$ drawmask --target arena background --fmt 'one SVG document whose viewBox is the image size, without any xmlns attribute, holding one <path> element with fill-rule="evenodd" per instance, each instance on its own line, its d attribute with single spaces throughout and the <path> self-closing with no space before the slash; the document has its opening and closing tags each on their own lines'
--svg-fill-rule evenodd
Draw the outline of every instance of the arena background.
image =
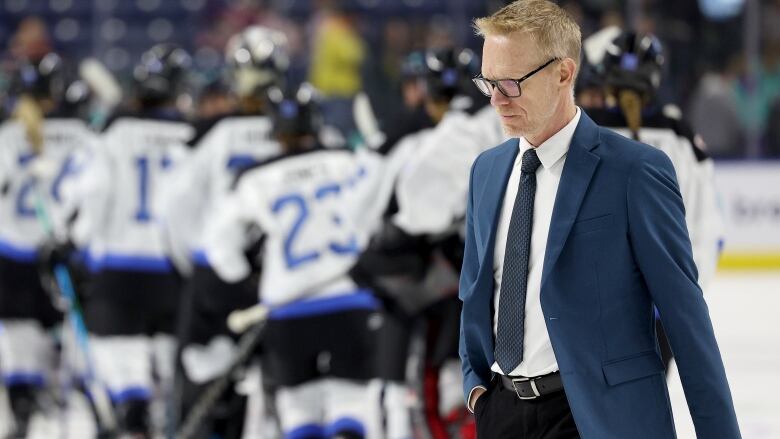
<svg viewBox="0 0 780 439">
<path fill-rule="evenodd" d="M 726 366 L 744 438 L 780 438 L 780 247 L 780 0 L 583 0 L 561 2 L 580 22 L 585 36 L 610 23 L 655 33 L 665 45 L 667 60 L 661 100 L 678 105 L 708 146 L 708 151 L 716 160 L 716 180 L 727 225 L 720 268 L 712 289 L 705 292 Z M 97 57 L 127 85 L 131 70 L 142 51 L 158 42 L 172 42 L 184 46 L 193 54 L 194 68 L 190 75 L 192 94 L 183 98 L 193 112 L 206 111 L 192 105 L 199 87 L 217 77 L 222 60 L 222 49 L 228 37 L 250 24 L 259 23 L 285 31 L 292 45 L 292 79 L 307 79 L 315 55 L 311 44 L 323 27 L 322 7 L 327 3 L 311 0 L 3 0 L 0 4 L 0 59 L 4 64 L 18 57 L 54 50 L 73 63 L 88 57 Z M 371 96 L 380 120 L 401 105 L 398 86 L 400 60 L 411 50 L 434 46 L 467 46 L 480 52 L 480 42 L 471 29 L 470 20 L 493 11 L 504 2 L 465 0 L 355 0 L 343 4 L 352 24 L 351 34 L 364 48 L 353 71 L 330 72 L 335 75 L 357 77 L 359 86 Z M 678 379 L 673 375 L 671 391 L 680 438 L 695 437 Z M 52 426 L 41 420 L 36 426 L 34 437 L 56 437 Z M 76 432 L 91 428 L 77 419 L 70 425 Z M 0 91 L 9 79 L 0 75 Z"/>
</svg>

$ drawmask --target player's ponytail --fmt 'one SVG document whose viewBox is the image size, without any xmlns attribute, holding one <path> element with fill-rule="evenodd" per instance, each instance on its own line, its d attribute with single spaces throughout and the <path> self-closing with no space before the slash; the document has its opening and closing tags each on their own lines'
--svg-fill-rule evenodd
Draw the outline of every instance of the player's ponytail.
<svg viewBox="0 0 780 439">
<path fill-rule="evenodd" d="M 43 125 L 44 115 L 43 110 L 37 100 L 27 94 L 23 94 L 19 98 L 15 106 L 13 113 L 13 118 L 19 121 L 25 128 L 27 139 L 34 153 L 38 154 L 42 152 L 43 144 Z"/>
<path fill-rule="evenodd" d="M 618 90 L 618 104 L 626 120 L 628 127 L 632 134 L 632 139 L 639 141 L 639 131 L 642 125 L 642 111 L 643 101 L 641 96 L 637 91 L 628 89 Z"/>
</svg>

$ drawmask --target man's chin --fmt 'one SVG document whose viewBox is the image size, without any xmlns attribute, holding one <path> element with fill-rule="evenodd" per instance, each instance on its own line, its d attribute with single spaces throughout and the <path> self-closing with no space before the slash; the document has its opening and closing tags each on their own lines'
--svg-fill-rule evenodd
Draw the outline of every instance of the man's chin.
<svg viewBox="0 0 780 439">
<path fill-rule="evenodd" d="M 514 138 L 517 137 L 522 137 L 523 135 L 523 130 L 516 126 L 512 125 L 502 124 L 503 131 L 506 136 Z"/>
</svg>

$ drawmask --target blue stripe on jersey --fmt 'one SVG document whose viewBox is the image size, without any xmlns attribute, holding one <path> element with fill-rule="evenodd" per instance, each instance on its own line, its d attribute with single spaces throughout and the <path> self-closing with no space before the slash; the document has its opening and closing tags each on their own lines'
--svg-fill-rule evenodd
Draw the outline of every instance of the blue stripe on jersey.
<svg viewBox="0 0 780 439">
<path fill-rule="evenodd" d="M 361 309 L 375 310 L 379 308 L 379 302 L 375 296 L 366 290 L 358 290 L 354 293 L 318 299 L 298 301 L 270 310 L 269 319 L 278 320 L 297 318 L 333 313 L 343 311 Z"/>
<path fill-rule="evenodd" d="M 237 173 L 244 169 L 248 168 L 257 163 L 257 161 L 252 155 L 246 154 L 236 154 L 230 156 L 226 165 L 227 168 L 231 171 Z"/>
<path fill-rule="evenodd" d="M 142 400 L 146 401 L 151 399 L 151 391 L 147 388 L 139 386 L 134 387 L 130 387 L 118 392 L 109 391 L 111 399 L 113 403 L 118 404 L 131 400 Z"/>
<path fill-rule="evenodd" d="M 173 272 L 173 266 L 170 260 L 166 258 L 115 254 L 107 254 L 98 258 L 90 254 L 87 254 L 87 266 L 91 272 L 97 272 L 108 269 L 121 270 L 137 271 L 159 273 L 169 273 Z"/>
<path fill-rule="evenodd" d="M 208 260 L 208 258 L 204 250 L 196 250 L 191 253 L 191 259 L 194 264 L 199 267 L 207 267 L 207 268 L 211 266 Z"/>
<path fill-rule="evenodd" d="M 83 264 L 87 264 L 90 256 L 88 250 L 84 248 L 77 248 L 73 254 L 73 258 L 77 261 Z"/>
<path fill-rule="evenodd" d="M 0 256 L 4 257 L 11 260 L 22 263 L 35 263 L 37 260 L 37 249 L 32 247 L 19 246 L 6 241 L 0 241 Z"/>
<path fill-rule="evenodd" d="M 322 427 L 316 424 L 306 424 L 297 427 L 285 433 L 285 439 L 304 439 L 319 438 L 324 437 L 324 431 Z"/>
<path fill-rule="evenodd" d="M 30 385 L 36 387 L 42 387 L 45 385 L 46 381 L 43 373 L 37 372 L 11 372 L 3 375 L 3 381 L 6 386 L 25 385 Z"/>
<path fill-rule="evenodd" d="M 349 417 L 344 417 L 336 420 L 325 428 L 325 437 L 337 437 L 338 434 L 343 434 L 348 432 L 357 434 L 361 437 L 365 437 L 365 428 L 363 424 L 357 420 Z"/>
<path fill-rule="evenodd" d="M 36 155 L 33 153 L 23 153 L 18 156 L 18 165 L 22 166 L 23 167 L 30 163 L 32 159 L 34 159 Z"/>
</svg>

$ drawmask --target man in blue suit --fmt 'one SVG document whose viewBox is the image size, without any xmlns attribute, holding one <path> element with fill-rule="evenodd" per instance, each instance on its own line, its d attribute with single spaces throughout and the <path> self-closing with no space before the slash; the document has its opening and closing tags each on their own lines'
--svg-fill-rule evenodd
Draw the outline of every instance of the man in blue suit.
<svg viewBox="0 0 780 439">
<path fill-rule="evenodd" d="M 573 91 L 581 48 L 580 28 L 563 10 L 546 0 L 519 0 L 475 24 L 484 39 L 482 73 L 474 81 L 498 112 L 506 132 L 514 138 L 478 156 L 471 170 L 466 227 L 466 241 L 459 296 L 463 303 L 460 350 L 463 365 L 465 397 L 476 416 L 478 433 L 482 439 L 507 438 L 674 438 L 675 430 L 655 333 L 653 305 L 658 307 L 674 352 L 698 438 L 740 438 L 740 433 L 724 369 L 700 287 L 684 217 L 684 209 L 672 163 L 663 152 L 602 129 L 574 104 Z"/>
</svg>

